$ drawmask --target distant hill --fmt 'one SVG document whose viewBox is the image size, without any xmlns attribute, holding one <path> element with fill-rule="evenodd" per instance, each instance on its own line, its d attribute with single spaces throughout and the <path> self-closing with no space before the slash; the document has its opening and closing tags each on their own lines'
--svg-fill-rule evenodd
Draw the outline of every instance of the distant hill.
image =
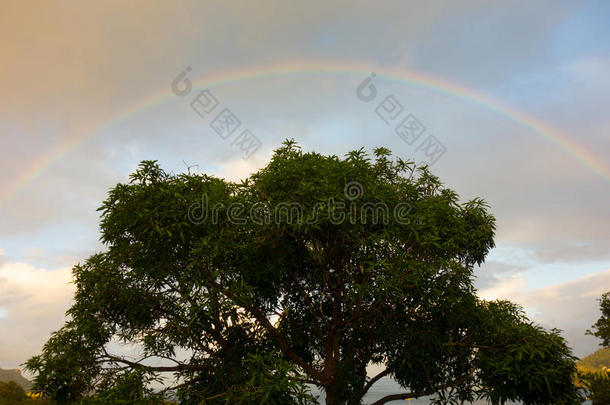
<svg viewBox="0 0 610 405">
<path fill-rule="evenodd" d="M 584 371 L 600 371 L 606 368 L 610 370 L 610 348 L 602 348 L 578 361 L 577 364 L 578 368 Z"/>
<path fill-rule="evenodd" d="M 14 369 L 8 370 L 0 369 L 0 382 L 6 382 L 13 381 L 20 385 L 23 389 L 27 391 L 31 389 L 32 383 L 21 375 L 21 371 L 18 369 Z"/>
</svg>

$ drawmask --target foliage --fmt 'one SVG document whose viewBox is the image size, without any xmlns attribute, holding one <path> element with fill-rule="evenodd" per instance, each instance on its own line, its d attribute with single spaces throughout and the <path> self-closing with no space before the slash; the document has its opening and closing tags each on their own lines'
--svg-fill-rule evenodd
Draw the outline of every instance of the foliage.
<svg viewBox="0 0 610 405">
<path fill-rule="evenodd" d="M 218 398 L 226 403 L 238 405 L 263 404 L 278 405 L 296 403 L 304 405 L 309 404 L 317 404 L 316 399 L 311 395 L 306 387 L 294 378 L 296 374 L 294 365 L 289 362 L 275 356 L 250 354 L 244 362 L 244 371 L 249 377 L 243 385 L 234 386 Z"/>
<path fill-rule="evenodd" d="M 98 344 L 103 344 L 100 340 L 96 340 L 88 328 L 90 324 L 88 320 L 77 325 L 76 320 L 70 320 L 58 331 L 53 333 L 51 337 L 44 345 L 42 355 L 32 357 L 26 364 L 26 368 L 39 373 L 34 380 L 34 388 L 43 391 L 52 398 L 61 403 L 74 401 L 80 399 L 84 394 L 93 390 L 95 377 L 99 375 L 101 368 L 95 358 Z"/>
<path fill-rule="evenodd" d="M 51 401 L 47 399 L 35 399 L 29 398 L 24 390 L 20 385 L 13 381 L 7 382 L 0 382 L 0 405 L 51 405 Z"/>
<path fill-rule="evenodd" d="M 601 371 L 597 372 L 585 372 L 579 373 L 579 378 L 589 392 L 589 398 L 592 402 L 592 405 L 605 405 L 610 404 L 610 377 L 606 371 Z"/>
<path fill-rule="evenodd" d="M 587 391 L 589 397 L 594 405 L 603 405 L 610 404 L 610 378 L 607 367 L 610 366 L 610 348 L 606 347 L 610 344 L 610 291 L 601 296 L 600 304 L 602 315 L 593 326 L 594 330 L 586 332 L 602 339 L 602 344 L 605 348 L 601 349 L 581 360 L 578 365 L 581 370 L 578 376 L 580 381 Z"/>
<path fill-rule="evenodd" d="M 20 385 L 23 389 L 27 391 L 31 388 L 31 382 L 22 376 L 20 369 L 0 369 L 0 382 L 6 382 L 13 381 Z"/>
<path fill-rule="evenodd" d="M 577 367 L 581 370 L 586 371 L 590 371 L 595 372 L 604 370 L 610 368 L 610 348 L 601 348 L 593 353 L 581 359 L 577 363 Z"/>
<path fill-rule="evenodd" d="M 93 388 L 99 391 L 107 377 L 131 370 L 148 379 L 172 372 L 177 386 L 172 388 L 185 404 L 257 403 L 304 404 L 311 400 L 306 393 L 306 382 L 324 388 L 327 404 L 358 404 L 371 386 L 383 376 L 393 376 L 407 392 L 380 399 L 377 404 L 436 393 L 438 402 L 446 403 L 483 397 L 498 403 L 517 399 L 526 404 L 568 404 L 580 399 L 572 380 L 575 359 L 557 331 L 546 331 L 530 322 L 518 307 L 508 302 L 487 302 L 477 299 L 472 282 L 474 266 L 481 264 L 494 244 L 495 221 L 483 199 L 464 202 L 426 169 L 400 159 L 392 160 L 388 149 L 376 148 L 373 159 L 361 150 L 351 152 L 344 158 L 304 152 L 291 140 L 276 151 L 268 165 L 239 184 L 205 175 L 165 173 L 154 161 L 143 162 L 127 184 L 117 184 L 100 209 L 102 240 L 107 248 L 73 269 L 77 293 L 66 325 L 52 336 L 40 355 L 28 360 L 27 367 L 36 374 L 35 386 L 64 401 L 78 399 Z M 138 343 L 144 357 L 132 360 L 107 352 L 110 342 Z M 369 380 L 365 368 L 374 362 L 386 370 Z M 133 391 L 111 391 L 131 395 Z"/>
<path fill-rule="evenodd" d="M 6 383 L 4 382 L 0 382 L 0 404 L 7 403 L 13 403 L 24 402 L 27 398 L 24 390 L 18 384 L 12 381 Z"/>
<path fill-rule="evenodd" d="M 610 292 L 605 292 L 602 296 L 600 300 L 600 307 L 602 314 L 600 318 L 596 322 L 593 326 L 593 331 L 587 331 L 587 333 L 597 337 L 602 340 L 601 344 L 605 347 L 610 346 Z"/>
<path fill-rule="evenodd" d="M 136 405 L 149 405 L 162 403 L 161 398 L 158 398 L 147 385 L 150 382 L 145 373 L 140 370 L 136 370 L 115 374 L 110 373 L 104 377 L 99 383 L 96 394 L 85 398 L 81 402 L 82 405 L 129 404 Z"/>
</svg>

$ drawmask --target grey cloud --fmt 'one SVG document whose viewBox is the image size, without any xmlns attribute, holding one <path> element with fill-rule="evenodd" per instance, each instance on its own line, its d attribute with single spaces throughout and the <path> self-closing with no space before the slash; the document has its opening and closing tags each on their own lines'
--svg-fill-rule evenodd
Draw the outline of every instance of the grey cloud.
<svg viewBox="0 0 610 405">
<path fill-rule="evenodd" d="M 584 336 L 585 331 L 596 321 L 600 314 L 598 300 L 603 292 L 610 291 L 610 270 L 587 277 L 559 285 L 540 289 L 524 295 L 523 304 L 534 308 L 536 319 L 547 326 L 560 328 L 565 331 L 565 336 L 572 345 L 577 355 L 583 356 L 595 350 L 600 343 L 595 339 Z"/>
<path fill-rule="evenodd" d="M 571 7 L 556 3 L 552 13 L 548 13 L 548 4 L 538 1 L 531 2 L 519 1 L 518 4 L 488 3 L 472 8 L 466 7 L 453 13 L 445 15 L 444 19 L 429 28 L 418 45 L 413 56 L 414 62 L 428 70 L 444 76 L 458 77 L 468 83 L 480 83 L 484 82 L 498 84 L 508 77 L 530 72 L 540 66 L 553 61 L 554 57 L 552 45 L 554 29 L 572 12 Z"/>
<path fill-rule="evenodd" d="M 72 294 L 73 288 L 69 283 L 70 279 L 70 273 L 68 269 L 49 271 L 39 269 L 20 263 L 8 263 L 0 267 L 0 294 L 3 298 L 0 304 L 6 315 L 0 319 L 0 368 L 16 368 L 31 356 L 39 353 L 44 343 L 52 331 L 57 329 L 62 325 L 65 318 L 64 312 L 69 306 Z"/>
<path fill-rule="evenodd" d="M 482 290 L 496 286 L 506 280 L 506 277 L 517 275 L 527 268 L 524 266 L 512 265 L 497 261 L 488 260 L 479 267 L 475 269 L 474 276 L 475 274 L 475 287 L 480 290 Z"/>
<path fill-rule="evenodd" d="M 548 328 L 557 328 L 563 331 L 562 335 L 565 337 L 577 356 L 582 357 L 596 350 L 599 344 L 598 340 L 585 334 L 586 330 L 590 328 L 600 315 L 598 300 L 603 292 L 610 291 L 610 270 L 601 272 L 564 283 L 553 285 L 531 290 L 516 288 L 503 291 L 501 296 L 495 297 L 509 299 L 524 306 L 529 316 L 536 322 Z"/>
<path fill-rule="evenodd" d="M 542 262 L 546 263 L 557 262 L 569 262 L 578 261 L 586 258 L 593 261 L 610 260 L 610 239 L 600 239 L 594 240 L 582 240 L 575 243 L 570 243 L 567 241 L 560 241 L 552 245 L 548 244 L 547 246 L 539 247 L 535 250 L 536 257 Z"/>
<path fill-rule="evenodd" d="M 16 179 L 65 144 L 92 133 L 98 134 L 61 157 L 14 199 L 0 207 L 0 244 L 22 247 L 23 260 L 51 267 L 66 265 L 97 247 L 98 208 L 108 188 L 127 177 L 141 159 L 158 159 L 168 171 L 185 171 L 183 161 L 219 175 L 239 176 L 265 164 L 273 150 L 285 137 L 294 137 L 308 150 L 339 154 L 361 147 L 387 146 L 404 159 L 419 157 L 374 114 L 374 106 L 360 102 L 353 93 L 361 78 L 356 75 L 327 73 L 291 74 L 220 84 L 210 83 L 211 88 L 263 142 L 263 147 L 249 162 L 237 164 L 241 157 L 192 113 L 186 100 L 171 96 L 162 103 L 136 109 L 168 91 L 171 79 L 189 64 L 198 78 L 289 61 L 344 61 L 345 65 L 415 69 L 496 96 L 565 132 L 610 164 L 602 152 L 609 149 L 607 109 L 607 62 L 602 55 L 592 62 L 580 54 L 577 62 L 558 61 L 549 47 L 557 28 L 572 15 L 572 5 L 543 2 L 494 3 L 474 1 L 386 2 L 383 7 L 364 1 L 290 3 L 277 1 L 217 3 L 196 1 L 152 6 L 144 1 L 127 5 L 117 2 L 68 6 L 8 4 L 0 16 L 0 42 L 5 60 L 0 77 L 0 155 L 0 190 L 8 190 Z M 378 78 L 380 96 L 393 94 L 449 148 L 432 170 L 464 198 L 484 197 L 498 220 L 497 244 L 527 246 L 539 262 L 607 260 L 610 187 L 560 148 L 507 117 L 459 97 L 401 82 Z M 485 290 L 528 271 L 520 265 L 513 266 L 493 260 L 477 271 L 477 285 Z M 550 309 L 558 298 L 541 294 L 527 302 Z M 44 341 L 35 325 L 13 325 L 13 334 L 30 327 L 29 336 Z M 581 316 L 594 309 L 593 301 L 576 296 L 573 306 L 583 305 Z M 570 331 L 580 351 L 590 347 L 588 339 Z M 48 330 L 59 321 L 55 313 Z M 567 325 L 575 331 L 585 325 Z"/>
</svg>

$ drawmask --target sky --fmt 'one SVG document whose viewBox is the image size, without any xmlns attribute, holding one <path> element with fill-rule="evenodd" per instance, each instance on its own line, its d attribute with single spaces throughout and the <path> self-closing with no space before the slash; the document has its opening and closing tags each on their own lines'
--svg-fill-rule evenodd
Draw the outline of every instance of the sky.
<svg viewBox="0 0 610 405">
<path fill-rule="evenodd" d="M 126 180 L 141 160 L 156 159 L 169 172 L 200 171 L 236 181 L 261 168 L 284 139 L 295 138 L 306 151 L 341 155 L 358 148 L 389 147 L 397 157 L 430 163 L 432 171 L 465 200 L 484 197 L 497 219 L 496 247 L 474 274 L 481 298 L 506 298 L 522 304 L 535 323 L 560 328 L 578 357 L 598 349 L 598 340 L 584 333 L 599 316 L 597 298 L 610 288 L 610 73 L 610 3 L 603 1 L 342 1 L 118 2 L 28 2 L 3 0 L 0 11 L 0 368 L 15 368 L 39 351 L 51 332 L 62 326 L 72 298 L 71 267 L 105 248 L 99 241 L 97 209 L 111 187 Z M 233 135 L 214 130 L 213 121 L 222 111 L 241 123 Z M 400 136 L 395 128 L 414 119 L 423 132 L 411 137 Z M 254 140 L 249 149 L 237 141 Z"/>
</svg>

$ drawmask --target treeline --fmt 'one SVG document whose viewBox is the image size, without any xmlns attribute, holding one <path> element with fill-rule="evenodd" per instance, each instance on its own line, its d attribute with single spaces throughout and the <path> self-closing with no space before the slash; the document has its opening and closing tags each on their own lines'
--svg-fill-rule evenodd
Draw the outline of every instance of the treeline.
<svg viewBox="0 0 610 405">
<path fill-rule="evenodd" d="M 579 361 L 576 365 L 579 367 L 578 380 L 585 388 L 589 398 L 593 405 L 606 405 L 610 404 L 610 373 L 607 367 L 610 363 L 610 291 L 602 295 L 600 300 L 601 316 L 593 326 L 592 330 L 587 331 L 587 334 L 594 336 L 601 339 L 603 348 Z"/>
<path fill-rule="evenodd" d="M 18 369 L 0 369 L 0 382 L 6 382 L 13 381 L 23 388 L 26 391 L 31 389 L 32 383 L 21 375 L 21 371 Z"/>
<path fill-rule="evenodd" d="M 39 395 L 26 392 L 20 385 L 13 381 L 7 382 L 0 382 L 0 405 L 55 405 L 58 403 L 49 398 L 43 397 Z M 106 392 L 81 399 L 83 400 L 71 402 L 76 405 L 169 405 L 176 405 L 176 403 L 165 401 L 153 395 L 136 398 L 129 398 L 131 393 L 122 393 L 127 395 L 123 398 L 113 397 Z"/>
<path fill-rule="evenodd" d="M 577 365 L 580 370 L 585 371 L 592 372 L 596 372 L 603 371 L 610 368 L 610 348 L 602 348 L 578 361 Z"/>
<path fill-rule="evenodd" d="M 0 382 L 0 405 L 34 404 L 39 405 L 48 405 L 55 404 L 49 398 L 30 398 L 22 387 L 14 381 L 9 381 L 7 382 Z"/>
</svg>

